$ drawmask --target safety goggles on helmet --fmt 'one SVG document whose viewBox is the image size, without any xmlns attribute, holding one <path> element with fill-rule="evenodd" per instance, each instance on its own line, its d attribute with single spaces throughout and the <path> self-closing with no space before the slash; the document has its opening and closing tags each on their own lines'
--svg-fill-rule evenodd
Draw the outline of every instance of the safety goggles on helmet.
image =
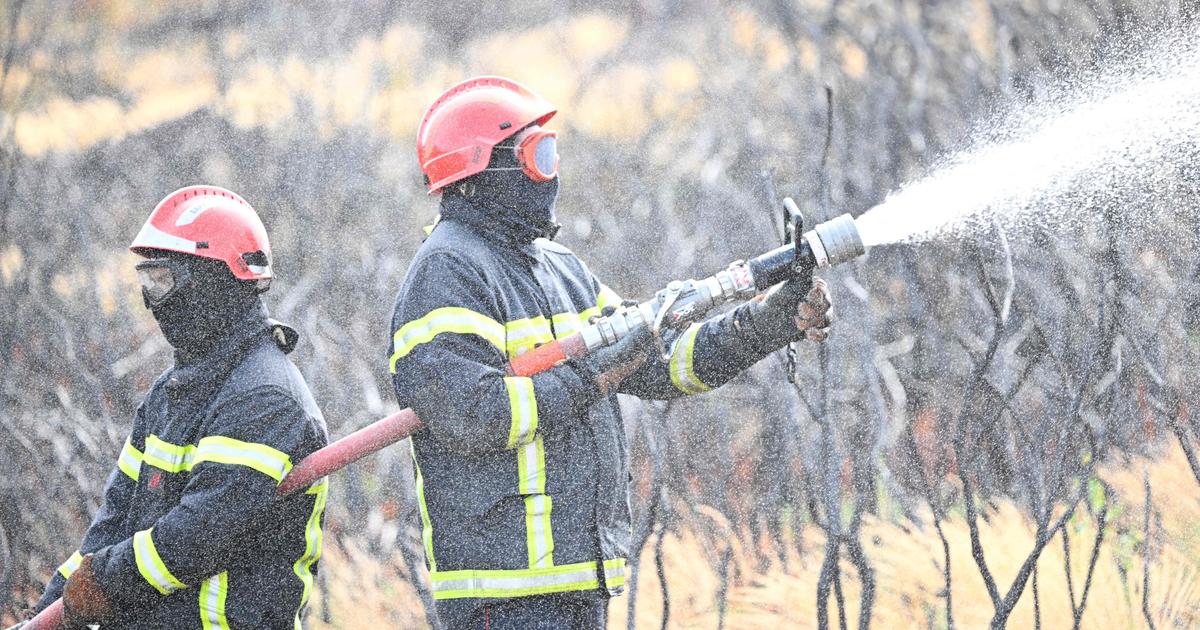
<svg viewBox="0 0 1200 630">
<path fill-rule="evenodd" d="M 534 124 L 511 137 L 511 144 L 496 145 L 496 148 L 510 148 L 514 150 L 519 167 L 491 167 L 485 170 L 522 170 L 527 177 L 536 182 L 544 182 L 552 180 L 558 173 L 559 157 L 557 153 L 557 132 L 544 130 Z"/>
<path fill-rule="evenodd" d="M 177 259 L 167 258 L 145 259 L 137 263 L 135 267 L 144 298 L 148 306 L 158 306 L 171 297 L 179 288 L 184 287 L 190 282 L 191 272 L 186 263 Z"/>
</svg>

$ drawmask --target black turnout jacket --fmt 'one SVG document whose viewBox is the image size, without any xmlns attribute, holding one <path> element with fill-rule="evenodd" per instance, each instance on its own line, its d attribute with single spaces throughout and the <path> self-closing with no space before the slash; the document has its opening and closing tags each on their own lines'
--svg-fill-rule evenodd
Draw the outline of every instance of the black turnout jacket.
<svg viewBox="0 0 1200 630">
<path fill-rule="evenodd" d="M 396 300 L 389 353 L 394 388 L 401 407 L 413 407 L 426 426 L 412 438 L 424 546 L 434 594 L 443 617 L 490 600 L 559 592 L 614 594 L 622 589 L 631 535 L 627 444 L 615 394 L 603 397 L 569 363 L 529 378 L 505 376 L 506 362 L 542 343 L 574 333 L 605 306 L 621 302 L 616 293 L 598 280 L 570 249 L 542 238 L 530 242 L 519 237 L 516 231 L 469 208 L 443 206 L 442 218 L 416 254 Z M 744 306 L 690 328 L 675 341 L 669 361 L 651 361 L 622 384 L 619 392 L 655 400 L 700 393 L 722 384 L 784 343 L 753 338 L 736 323 Z"/>
<path fill-rule="evenodd" d="M 179 629 L 298 628 L 314 582 L 322 541 L 322 520 L 329 487 L 325 479 L 286 499 L 276 499 L 275 488 L 296 461 L 328 443 L 325 422 L 299 371 L 287 357 L 298 337 L 293 330 L 266 318 L 265 311 L 253 311 L 243 318 L 209 354 L 192 364 L 171 368 L 158 378 L 136 412 L 133 427 L 104 490 L 104 502 L 87 531 L 78 552 L 61 566 L 41 598 L 39 609 L 61 596 L 64 584 L 84 554 L 93 553 L 93 572 L 117 614 L 103 629 Z"/>
</svg>

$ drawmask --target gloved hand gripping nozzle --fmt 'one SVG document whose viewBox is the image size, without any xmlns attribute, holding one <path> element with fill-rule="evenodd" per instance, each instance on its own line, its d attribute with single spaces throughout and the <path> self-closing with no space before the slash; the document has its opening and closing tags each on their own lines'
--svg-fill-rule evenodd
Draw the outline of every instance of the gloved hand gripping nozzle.
<svg viewBox="0 0 1200 630">
<path fill-rule="evenodd" d="M 805 278 L 810 285 L 813 270 L 843 263 L 863 255 L 866 251 L 852 216 L 845 214 L 817 225 L 811 231 L 803 232 L 803 219 L 794 202 L 789 198 L 784 200 L 786 226 L 789 233 L 789 243 L 748 261 L 736 261 L 720 272 L 701 280 L 674 281 L 650 300 L 602 318 L 581 332 L 589 350 L 613 344 L 633 331 L 648 326 L 659 345 L 660 354 L 666 352 L 664 332 L 681 331 L 701 319 L 713 308 L 723 303 L 748 299 L 779 283 L 798 278 Z"/>
</svg>

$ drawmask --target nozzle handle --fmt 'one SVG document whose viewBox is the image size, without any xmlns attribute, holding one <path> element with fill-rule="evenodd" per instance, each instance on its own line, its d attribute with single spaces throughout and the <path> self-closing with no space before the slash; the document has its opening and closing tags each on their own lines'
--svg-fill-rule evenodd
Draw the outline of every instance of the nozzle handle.
<svg viewBox="0 0 1200 630">
<path fill-rule="evenodd" d="M 752 259 L 747 262 L 753 277 L 755 288 L 761 292 L 776 284 L 807 274 L 810 278 L 816 263 L 806 239 L 799 239 L 794 243 L 784 245 Z"/>
</svg>

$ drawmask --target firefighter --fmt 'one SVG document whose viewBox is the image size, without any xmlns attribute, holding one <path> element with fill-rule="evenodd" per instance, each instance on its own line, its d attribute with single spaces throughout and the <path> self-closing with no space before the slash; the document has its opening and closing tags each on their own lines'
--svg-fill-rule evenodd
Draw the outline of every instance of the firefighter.
<svg viewBox="0 0 1200 630">
<path fill-rule="evenodd" d="M 312 589 L 321 551 L 323 512 L 327 498 L 327 480 L 279 501 L 274 490 L 296 461 L 328 443 L 325 422 L 299 371 L 285 355 L 297 345 L 298 333 L 270 318 L 260 297 L 272 280 L 271 254 L 265 227 L 249 204 L 233 192 L 212 186 L 190 186 L 168 195 L 153 211 L 129 249 L 144 258 L 135 265 L 144 300 L 174 351 L 174 365 L 157 379 L 135 413 L 132 430 L 107 481 L 103 503 L 83 538 L 80 549 L 59 568 L 38 604 L 39 611 L 62 596 L 68 628 L 81 628 L 97 622 L 105 629 L 192 628 L 214 630 L 245 628 L 299 628 Z"/>
<path fill-rule="evenodd" d="M 418 158 L 430 194 L 440 193 L 440 218 L 412 261 L 395 304 L 389 365 L 399 405 L 412 407 L 427 425 L 412 440 L 424 548 L 440 619 L 453 629 L 604 628 L 607 598 L 622 591 L 631 538 L 627 444 L 615 392 L 655 399 L 702 393 L 720 385 L 790 341 L 826 339 L 830 299 L 826 286 L 818 281 L 809 293 L 798 283 L 779 286 L 767 296 L 689 329 L 674 342 L 669 360 L 651 358 L 649 333 L 631 337 L 529 378 L 505 376 L 506 362 L 539 344 L 577 332 L 593 316 L 621 305 L 621 298 L 568 249 L 552 241 L 557 229 L 555 207 L 559 184 L 556 133 L 542 127 L 557 112 L 551 104 L 517 82 L 497 77 L 478 77 L 451 87 L 428 108 L 418 129 Z"/>
</svg>

